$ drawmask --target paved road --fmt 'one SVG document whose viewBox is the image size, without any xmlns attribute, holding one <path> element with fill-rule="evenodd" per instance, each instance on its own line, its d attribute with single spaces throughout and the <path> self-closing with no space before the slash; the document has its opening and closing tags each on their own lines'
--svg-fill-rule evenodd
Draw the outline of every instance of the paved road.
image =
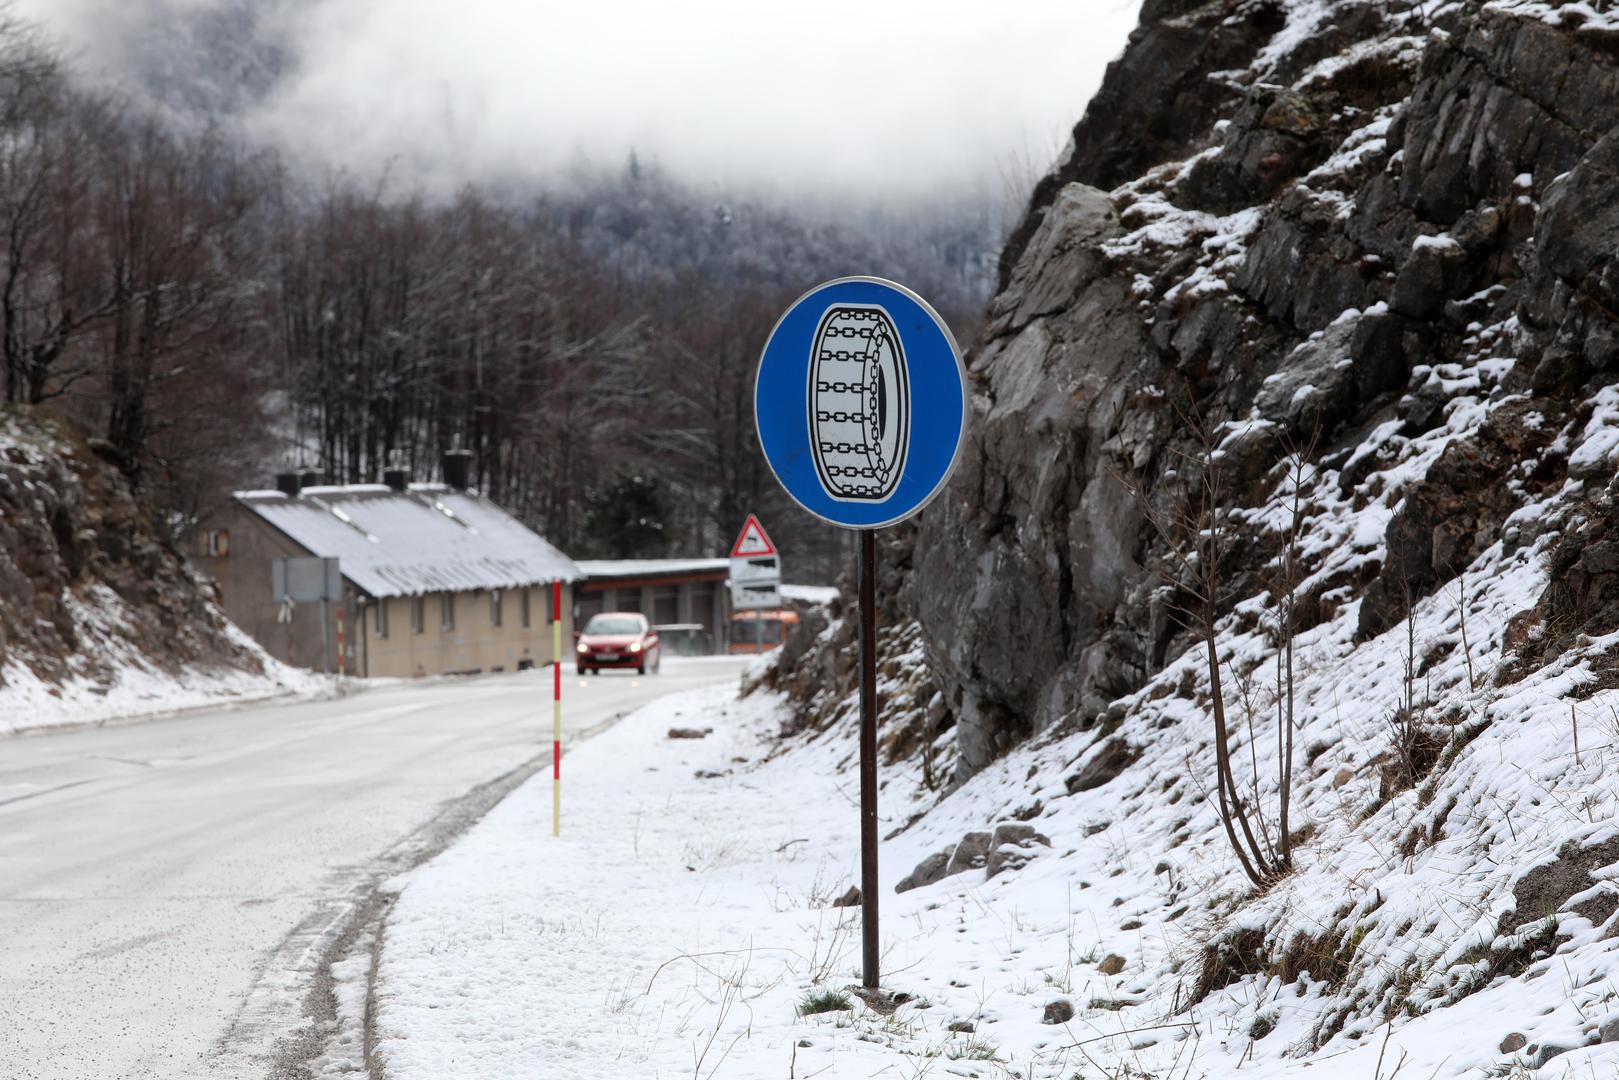
<svg viewBox="0 0 1619 1080">
<path fill-rule="evenodd" d="M 329 940 L 378 879 L 441 843 L 527 771 L 549 763 L 550 673 L 530 673 L 375 689 L 335 701 L 258 707 L 94 729 L 0 739 L 0 1078 L 49 1080 L 263 1076 L 271 1044 L 297 1025 Z M 566 727 L 574 740 L 663 693 L 737 676 L 740 661 L 666 661 L 661 676 L 611 675 L 565 681 Z"/>
</svg>

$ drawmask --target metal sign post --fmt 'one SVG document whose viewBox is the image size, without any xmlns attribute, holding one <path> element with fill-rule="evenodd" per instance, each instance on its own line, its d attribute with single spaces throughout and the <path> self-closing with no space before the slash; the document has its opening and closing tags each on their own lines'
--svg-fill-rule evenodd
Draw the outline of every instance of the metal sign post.
<svg viewBox="0 0 1619 1080">
<path fill-rule="evenodd" d="M 859 554 L 861 861 L 863 985 L 879 988 L 877 741 L 875 530 L 914 515 L 944 487 L 959 460 L 970 408 L 965 372 L 955 340 L 936 312 L 914 292 L 884 279 L 858 277 L 827 282 L 801 297 L 779 320 L 762 352 L 755 390 L 755 414 L 760 446 L 775 477 L 801 507 L 834 525 L 861 530 Z"/>
<path fill-rule="evenodd" d="M 322 674 L 330 674 L 331 668 L 331 638 L 330 615 L 330 601 L 324 597 L 320 600 L 321 608 L 321 628 Z"/>
<path fill-rule="evenodd" d="M 860 793 L 862 856 L 863 985 L 869 989 L 878 988 L 880 957 L 878 934 L 878 844 L 877 724 L 875 613 L 875 531 L 862 530 L 860 540 L 858 597 L 859 605 L 860 703 Z"/>
</svg>

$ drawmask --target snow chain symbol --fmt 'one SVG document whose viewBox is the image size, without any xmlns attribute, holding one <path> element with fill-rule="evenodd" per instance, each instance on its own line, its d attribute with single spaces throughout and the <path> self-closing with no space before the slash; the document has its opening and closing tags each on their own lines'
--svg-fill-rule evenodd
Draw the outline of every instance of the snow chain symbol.
<svg viewBox="0 0 1619 1080">
<path fill-rule="evenodd" d="M 910 434 L 910 402 L 908 372 L 899 335 L 886 309 L 876 305 L 844 304 L 831 306 L 823 315 L 812 344 L 809 395 L 810 438 L 818 477 L 828 496 L 845 501 L 880 501 L 892 494 L 903 472 Z"/>
</svg>

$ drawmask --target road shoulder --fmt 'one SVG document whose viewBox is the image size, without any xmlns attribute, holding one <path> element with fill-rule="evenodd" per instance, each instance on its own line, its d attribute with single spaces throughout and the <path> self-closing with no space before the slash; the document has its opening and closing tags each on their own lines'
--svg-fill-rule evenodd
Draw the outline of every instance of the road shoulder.
<svg viewBox="0 0 1619 1080">
<path fill-rule="evenodd" d="M 791 1001 L 810 965 L 842 967 L 851 924 L 847 911 L 824 906 L 847 882 L 853 810 L 802 796 L 827 789 L 836 769 L 783 790 L 782 763 L 761 764 L 779 718 L 779 702 L 765 695 L 739 701 L 732 687 L 715 687 L 672 695 L 637 712 L 564 759 L 562 837 L 551 836 L 551 778 L 544 773 L 514 792 L 459 842 L 412 874 L 386 921 L 376 981 L 373 1060 L 380 1074 L 399 1080 L 430 1077 L 651 1075 L 693 1067 L 692 1039 L 701 1033 L 706 1063 L 786 1061 L 795 1041 Z M 755 1038 L 742 1038 L 762 993 L 786 1020 Z M 820 957 L 798 956 L 809 922 L 821 924 Z M 704 738 L 669 738 L 671 727 L 713 731 Z"/>
</svg>

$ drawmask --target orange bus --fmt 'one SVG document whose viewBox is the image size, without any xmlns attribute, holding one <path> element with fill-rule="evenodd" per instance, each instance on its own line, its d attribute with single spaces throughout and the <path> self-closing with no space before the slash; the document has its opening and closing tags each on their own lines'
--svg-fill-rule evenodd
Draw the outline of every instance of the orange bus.
<svg viewBox="0 0 1619 1080">
<path fill-rule="evenodd" d="M 799 613 L 789 608 L 778 609 L 746 610 L 733 612 L 731 619 L 728 652 L 734 655 L 761 653 L 780 646 L 793 626 L 799 621 Z"/>
</svg>

